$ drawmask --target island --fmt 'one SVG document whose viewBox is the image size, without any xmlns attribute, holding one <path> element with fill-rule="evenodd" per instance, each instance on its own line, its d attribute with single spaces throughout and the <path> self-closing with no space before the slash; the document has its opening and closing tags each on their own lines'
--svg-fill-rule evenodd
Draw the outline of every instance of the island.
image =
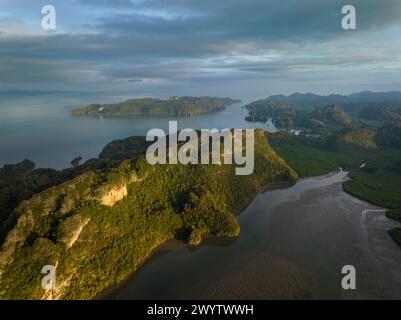
<svg viewBox="0 0 401 320">
<path fill-rule="evenodd" d="M 94 104 L 74 109 L 69 113 L 74 116 L 80 116 L 84 115 L 89 116 L 116 116 L 121 117 L 144 116 L 169 116 L 190 117 L 208 113 L 220 112 L 230 105 L 241 102 L 240 100 L 228 98 L 206 97 L 191 97 L 185 96 L 181 97 L 175 96 L 165 100 L 151 98 L 133 99 L 129 99 L 123 102 L 112 104 Z"/>
</svg>

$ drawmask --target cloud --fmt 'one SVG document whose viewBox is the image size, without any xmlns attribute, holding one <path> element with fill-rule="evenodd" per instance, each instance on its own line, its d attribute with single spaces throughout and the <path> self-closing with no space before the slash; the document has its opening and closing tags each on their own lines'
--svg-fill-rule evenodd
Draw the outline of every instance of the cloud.
<svg viewBox="0 0 401 320">
<path fill-rule="evenodd" d="M 10 18 L 6 18 L 4 19 L 0 19 L 0 34 L 20 34 L 25 33 L 25 29 L 26 27 L 23 21 L 16 19 Z"/>
<path fill-rule="evenodd" d="M 111 8 L 120 7 L 130 7 L 134 5 L 134 3 L 130 0 L 80 0 L 81 3 L 84 4 L 97 7 L 97 6 L 104 7 L 113 7 Z"/>
<path fill-rule="evenodd" d="M 341 9 L 343 1 L 254 0 L 250 1 L 228 0 L 223 1 L 207 0 L 130 0 L 107 1 L 79 0 L 66 11 L 64 2 L 54 0 L 60 27 L 58 32 L 50 34 L 44 32 L 26 33 L 14 26 L 15 33 L 10 34 L 11 22 L 4 28 L 0 19 L 0 84 L 7 88 L 53 88 L 71 90 L 77 88 L 119 90 L 130 92 L 137 90 L 153 90 L 155 96 L 170 89 L 181 95 L 191 86 L 203 92 L 213 86 L 229 92 L 234 82 L 248 94 L 260 92 L 268 84 L 286 90 L 301 83 L 328 89 L 334 85 L 333 91 L 344 87 L 338 82 L 354 83 L 355 88 L 359 87 L 361 73 L 370 81 L 369 86 L 374 86 L 374 75 L 380 75 L 381 84 L 399 85 L 400 81 L 394 81 L 395 75 L 400 70 L 401 0 L 388 0 L 382 3 L 371 0 L 353 0 L 357 10 L 357 31 L 345 31 L 341 29 Z M 20 14 L 20 24 L 32 23 L 32 5 L 21 15 L 21 8 L 9 1 L 9 16 Z"/>
</svg>

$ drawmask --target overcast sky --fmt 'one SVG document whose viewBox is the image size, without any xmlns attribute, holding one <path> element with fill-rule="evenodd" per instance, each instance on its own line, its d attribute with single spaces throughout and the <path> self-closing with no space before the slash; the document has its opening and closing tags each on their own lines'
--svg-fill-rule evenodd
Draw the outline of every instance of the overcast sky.
<svg viewBox="0 0 401 320">
<path fill-rule="evenodd" d="M 0 89 L 87 91 L 125 93 L 133 96 L 212 95 L 248 99 L 263 97 L 271 94 L 299 92 L 332 93 L 346 93 L 365 90 L 385 91 L 390 90 L 401 90 L 401 0 L 353 0 L 347 1 L 327 0 L 81 0 L 0 0 Z M 52 32 L 41 29 L 41 7 L 46 4 L 54 5 L 57 12 L 57 30 Z M 357 12 L 357 30 L 342 30 L 341 25 L 341 7 L 346 4 L 355 5 Z"/>
</svg>

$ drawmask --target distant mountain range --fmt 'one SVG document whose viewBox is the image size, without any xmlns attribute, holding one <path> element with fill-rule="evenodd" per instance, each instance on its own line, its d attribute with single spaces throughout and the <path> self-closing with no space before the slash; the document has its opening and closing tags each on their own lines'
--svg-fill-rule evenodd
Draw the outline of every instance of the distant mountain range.
<svg viewBox="0 0 401 320">
<path fill-rule="evenodd" d="M 340 95 L 334 94 L 325 96 L 308 93 L 304 94 L 300 93 L 295 93 L 288 96 L 280 95 L 274 95 L 267 98 L 250 103 L 245 108 L 250 112 L 246 120 L 252 122 L 266 122 L 268 118 L 273 118 L 277 126 L 282 127 L 302 127 L 314 130 L 319 127 L 329 127 L 340 129 L 344 127 L 357 126 L 363 121 L 365 126 L 367 121 L 374 122 L 377 126 L 393 124 L 401 121 L 401 92 L 374 92 L 367 91 L 348 95 Z"/>
<path fill-rule="evenodd" d="M 401 105 L 401 91 L 378 92 L 364 91 L 363 92 L 353 93 L 349 95 L 329 94 L 331 95 L 319 95 L 311 93 L 295 93 L 288 96 L 280 95 L 274 95 L 269 97 L 264 101 L 276 101 L 292 103 L 298 106 L 308 107 L 311 108 L 333 104 L 352 104 L 369 103 L 367 104 L 376 103 L 384 103 Z"/>
</svg>

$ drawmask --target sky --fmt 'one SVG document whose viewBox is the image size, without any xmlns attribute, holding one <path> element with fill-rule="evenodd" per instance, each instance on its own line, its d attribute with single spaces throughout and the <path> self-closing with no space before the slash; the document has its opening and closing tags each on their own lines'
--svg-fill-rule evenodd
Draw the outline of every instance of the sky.
<svg viewBox="0 0 401 320">
<path fill-rule="evenodd" d="M 0 90 L 70 91 L 123 93 L 135 97 L 149 96 L 162 98 L 177 95 L 192 95 L 225 96 L 243 99 L 261 98 L 273 94 L 288 94 L 293 92 L 336 93 L 348 93 L 367 90 L 380 91 L 401 90 L 401 0 L 351 0 L 344 1 L 332 0 L 158 0 L 0 0 Z M 350 3 L 356 8 L 357 30 L 343 30 L 341 26 L 342 6 Z M 56 9 L 56 30 L 50 31 L 41 28 L 41 10 L 44 5 L 53 5 Z"/>
</svg>

